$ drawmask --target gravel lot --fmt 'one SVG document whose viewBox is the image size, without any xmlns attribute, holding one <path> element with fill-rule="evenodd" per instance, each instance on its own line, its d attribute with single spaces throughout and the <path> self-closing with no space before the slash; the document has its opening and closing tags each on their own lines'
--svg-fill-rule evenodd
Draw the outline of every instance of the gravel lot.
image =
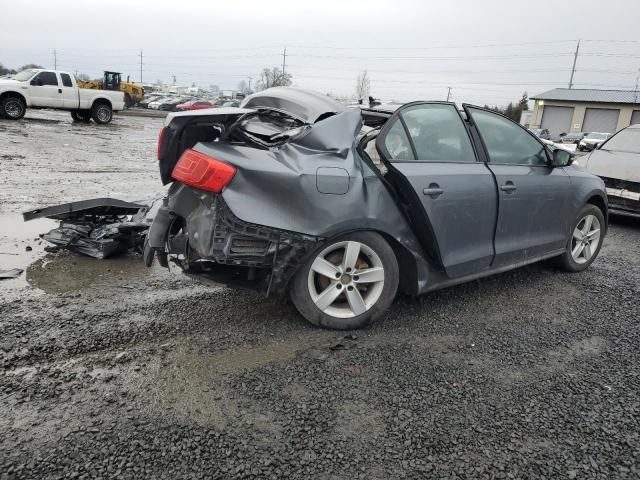
<svg viewBox="0 0 640 480">
<path fill-rule="evenodd" d="M 101 261 L 70 254 L 45 255 L 37 234 L 48 229 L 49 221 L 22 224 L 17 213 L 47 204 L 106 195 L 131 200 L 162 193 L 153 156 L 160 119 L 117 117 L 111 126 L 73 125 L 67 113 L 32 112 L 21 122 L 0 121 L 0 267 L 26 267 L 22 278 L 0 282 L 0 478 L 36 479 L 61 478 L 200 478 L 313 479 L 478 478 L 640 478 L 640 221 L 614 219 L 597 263 L 583 274 L 563 274 L 544 263 L 414 299 L 399 298 L 384 320 L 369 329 L 348 334 L 316 330 L 302 320 L 291 306 L 265 301 L 255 294 L 202 286 L 172 271 L 145 268 L 138 256 Z"/>
</svg>

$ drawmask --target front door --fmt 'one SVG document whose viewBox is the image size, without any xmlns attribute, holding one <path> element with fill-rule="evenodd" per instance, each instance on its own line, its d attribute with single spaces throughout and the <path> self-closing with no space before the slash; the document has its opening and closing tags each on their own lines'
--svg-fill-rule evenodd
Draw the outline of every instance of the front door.
<svg viewBox="0 0 640 480">
<path fill-rule="evenodd" d="M 428 252 L 432 252 L 433 260 L 442 267 L 451 278 L 478 272 L 490 267 L 494 255 L 493 240 L 497 211 L 497 194 L 494 178 L 485 163 L 477 161 L 473 146 L 462 118 L 454 104 L 446 103 L 418 102 L 403 106 L 387 121 L 376 141 L 376 148 L 388 167 L 387 179 L 393 184 L 404 206 L 413 228 Z"/>
<path fill-rule="evenodd" d="M 569 197 L 570 179 L 564 169 L 551 167 L 546 147 L 540 140 L 519 125 L 503 116 L 491 111 L 465 105 L 465 109 L 475 125 L 483 141 L 489 160 L 489 167 L 495 176 L 498 187 L 499 211 L 495 240 L 496 257 L 493 266 L 497 267 L 520 263 L 564 248 L 568 239 Z"/>
<path fill-rule="evenodd" d="M 63 108 L 63 98 L 61 86 L 60 86 L 56 72 L 50 71 L 41 71 L 31 80 L 31 84 L 29 90 L 33 105 L 37 107 L 46 107 Z"/>
</svg>

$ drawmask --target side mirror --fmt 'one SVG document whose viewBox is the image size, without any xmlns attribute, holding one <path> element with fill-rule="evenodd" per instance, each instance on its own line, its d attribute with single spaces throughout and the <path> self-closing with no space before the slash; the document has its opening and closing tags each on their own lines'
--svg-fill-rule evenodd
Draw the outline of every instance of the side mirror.
<svg viewBox="0 0 640 480">
<path fill-rule="evenodd" d="M 568 151 L 560 148 L 553 151 L 553 155 L 551 163 L 552 167 L 563 167 L 568 166 L 571 162 L 572 158 L 572 154 Z"/>
<path fill-rule="evenodd" d="M 36 80 L 34 79 L 30 81 L 30 85 L 34 86 L 37 85 Z"/>
</svg>

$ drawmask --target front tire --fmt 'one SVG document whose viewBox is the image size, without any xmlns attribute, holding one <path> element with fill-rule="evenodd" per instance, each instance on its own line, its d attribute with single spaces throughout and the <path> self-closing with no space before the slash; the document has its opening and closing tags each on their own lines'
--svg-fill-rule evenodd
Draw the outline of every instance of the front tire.
<svg viewBox="0 0 640 480">
<path fill-rule="evenodd" d="M 18 120 L 24 117 L 26 111 L 26 107 L 25 103 L 21 98 L 13 96 L 3 98 L 0 104 L 0 117 L 11 120 Z"/>
<path fill-rule="evenodd" d="M 321 327 L 342 330 L 362 328 L 381 316 L 388 308 L 395 297 L 399 281 L 399 271 L 398 264 L 394 251 L 381 235 L 373 232 L 355 232 L 327 242 L 312 255 L 297 271 L 290 286 L 290 295 L 294 304 L 303 317 L 313 324 Z"/>
<path fill-rule="evenodd" d="M 94 103 L 91 109 L 91 118 L 98 124 L 107 124 L 111 121 L 113 116 L 113 112 L 111 108 L 108 104 L 100 102 L 101 103 Z"/>
<path fill-rule="evenodd" d="M 584 270 L 590 266 L 596 258 L 601 248 L 603 239 L 606 231 L 606 225 L 604 216 L 601 210 L 593 204 L 588 204 L 583 207 L 573 225 L 571 236 L 568 242 L 565 253 L 556 259 L 559 267 L 568 272 L 579 272 Z"/>
</svg>

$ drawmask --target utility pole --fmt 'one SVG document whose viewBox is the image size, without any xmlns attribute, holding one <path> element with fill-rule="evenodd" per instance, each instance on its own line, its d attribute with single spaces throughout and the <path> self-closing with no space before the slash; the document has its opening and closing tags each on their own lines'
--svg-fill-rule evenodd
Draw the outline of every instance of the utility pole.
<svg viewBox="0 0 640 480">
<path fill-rule="evenodd" d="M 568 88 L 571 89 L 573 86 L 573 82 L 576 66 L 577 59 L 579 54 L 580 40 L 578 40 L 577 43 L 576 50 L 575 50 L 573 62 L 571 74 Z"/>
<path fill-rule="evenodd" d="M 251 86 L 252 78 L 250 75 L 248 78 L 249 82 L 248 80 L 248 89 L 250 93 L 251 90 Z"/>
<path fill-rule="evenodd" d="M 287 57 L 286 51 L 286 47 L 284 47 L 284 50 L 282 56 L 283 56 L 282 73 L 283 79 L 285 75 L 286 61 L 286 55 Z"/>
<path fill-rule="evenodd" d="M 449 102 L 452 89 L 452 87 L 447 87 L 448 89 L 447 97 L 446 101 Z"/>
<path fill-rule="evenodd" d="M 142 79 L 143 61 L 143 53 L 141 48 L 140 51 L 140 55 L 139 53 L 140 59 L 140 82 L 141 84 L 143 80 Z"/>
<path fill-rule="evenodd" d="M 57 70 L 57 53 L 55 48 L 53 49 L 54 63 L 54 70 Z"/>
</svg>

